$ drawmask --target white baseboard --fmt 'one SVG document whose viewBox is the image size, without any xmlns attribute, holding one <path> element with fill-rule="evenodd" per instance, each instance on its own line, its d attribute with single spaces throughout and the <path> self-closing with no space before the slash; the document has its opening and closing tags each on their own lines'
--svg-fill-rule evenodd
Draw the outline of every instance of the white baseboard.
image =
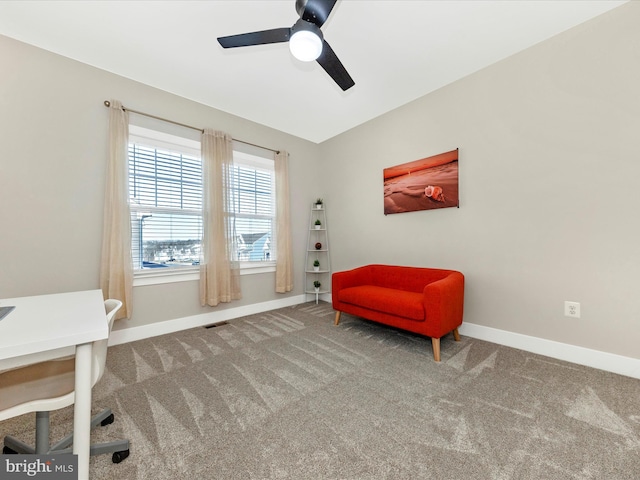
<svg viewBox="0 0 640 480">
<path fill-rule="evenodd" d="M 611 372 L 618 374 L 640 379 L 640 359 L 632 358 L 572 345 L 483 326 L 469 323 L 464 323 L 459 329 L 459 334 L 483 340 L 554 358 Z"/>
<path fill-rule="evenodd" d="M 640 379 L 640 360 L 572 345 L 469 323 L 464 323 L 459 329 L 459 333 L 466 336 L 566 361 Z M 312 295 L 303 294 L 286 298 L 228 309 L 141 326 L 112 331 L 108 345 L 116 345 L 197 327 L 214 324 L 243 316 L 255 314 L 312 301 Z M 319 296 L 321 300 L 331 303 L 331 294 Z"/>
<path fill-rule="evenodd" d="M 193 316 L 164 321 L 136 327 L 132 327 L 119 330 L 113 330 L 110 335 L 109 346 L 126 343 L 197 327 L 218 323 L 240 317 L 264 312 L 276 309 L 300 304 L 307 301 L 304 295 L 296 295 L 282 299 L 221 310 Z"/>
</svg>

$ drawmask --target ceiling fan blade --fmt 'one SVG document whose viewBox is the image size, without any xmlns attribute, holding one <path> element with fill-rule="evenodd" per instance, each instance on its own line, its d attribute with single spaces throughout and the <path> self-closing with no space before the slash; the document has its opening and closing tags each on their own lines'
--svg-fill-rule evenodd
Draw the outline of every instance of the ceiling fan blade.
<svg viewBox="0 0 640 480">
<path fill-rule="evenodd" d="M 333 79 L 341 88 L 344 92 L 345 91 L 355 85 L 355 83 L 345 68 L 327 42 L 323 41 L 323 49 L 321 54 L 317 61 L 322 67 Z"/>
<path fill-rule="evenodd" d="M 296 10 L 301 18 L 306 21 L 313 23 L 320 28 L 325 23 L 337 1 L 338 0 L 296 0 Z"/>
<path fill-rule="evenodd" d="M 223 48 L 229 48 L 249 46 L 265 44 L 280 43 L 289 41 L 291 28 L 279 28 L 277 29 L 265 30 L 222 37 L 218 37 L 217 40 Z"/>
</svg>

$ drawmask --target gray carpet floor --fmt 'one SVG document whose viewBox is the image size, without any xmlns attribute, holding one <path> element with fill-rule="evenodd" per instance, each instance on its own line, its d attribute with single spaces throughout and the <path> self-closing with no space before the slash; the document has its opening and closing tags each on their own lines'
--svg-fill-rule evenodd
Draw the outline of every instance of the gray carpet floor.
<svg viewBox="0 0 640 480">
<path fill-rule="evenodd" d="M 111 406 L 117 418 L 114 424 L 94 430 L 94 442 L 125 437 L 131 440 L 131 456 L 120 464 L 112 464 L 108 456 L 91 458 L 91 479 L 296 479 L 537 479 L 640 479 L 640 380 L 584 367 L 466 337 L 455 343 L 450 335 L 442 339 L 442 363 L 433 362 L 431 340 L 343 314 L 340 326 L 334 326 L 331 305 L 309 303 L 233 320 L 212 329 L 198 328 L 109 348 L 106 375 L 94 389 L 94 410 Z M 33 434 L 33 415 L 25 415 L 0 423 L 0 435 L 11 434 L 30 442 Z M 52 413 L 53 437 L 71 429 L 72 408 Z"/>
</svg>

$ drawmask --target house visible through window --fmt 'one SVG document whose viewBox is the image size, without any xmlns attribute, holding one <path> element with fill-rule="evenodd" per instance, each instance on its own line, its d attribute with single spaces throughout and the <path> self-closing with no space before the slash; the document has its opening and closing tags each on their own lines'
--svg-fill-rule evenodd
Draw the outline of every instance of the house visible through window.
<svg viewBox="0 0 640 480">
<path fill-rule="evenodd" d="M 181 269 L 191 270 L 196 269 L 200 259 L 202 238 L 202 170 L 199 142 L 135 126 L 130 126 L 129 153 L 129 183 L 132 237 L 132 253 L 135 272 L 166 272 Z M 231 174 L 231 184 L 233 203 L 231 213 L 235 213 L 234 254 L 243 267 L 275 262 L 275 197 L 273 160 L 246 153 L 234 151 L 234 163 Z"/>
</svg>

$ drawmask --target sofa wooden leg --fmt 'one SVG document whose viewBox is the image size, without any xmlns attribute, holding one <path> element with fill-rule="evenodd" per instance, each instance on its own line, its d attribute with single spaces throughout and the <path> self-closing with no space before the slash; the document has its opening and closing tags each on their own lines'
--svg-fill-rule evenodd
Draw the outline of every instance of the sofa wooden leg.
<svg viewBox="0 0 640 480">
<path fill-rule="evenodd" d="M 334 325 L 338 325 L 340 320 L 341 313 L 340 311 L 336 311 L 335 319 L 334 321 Z"/>
<path fill-rule="evenodd" d="M 432 343 L 434 359 L 436 362 L 440 362 L 440 338 L 432 338 Z"/>
<path fill-rule="evenodd" d="M 460 341 L 460 336 L 457 328 L 456 327 L 453 331 L 454 340 L 456 341 Z"/>
</svg>

